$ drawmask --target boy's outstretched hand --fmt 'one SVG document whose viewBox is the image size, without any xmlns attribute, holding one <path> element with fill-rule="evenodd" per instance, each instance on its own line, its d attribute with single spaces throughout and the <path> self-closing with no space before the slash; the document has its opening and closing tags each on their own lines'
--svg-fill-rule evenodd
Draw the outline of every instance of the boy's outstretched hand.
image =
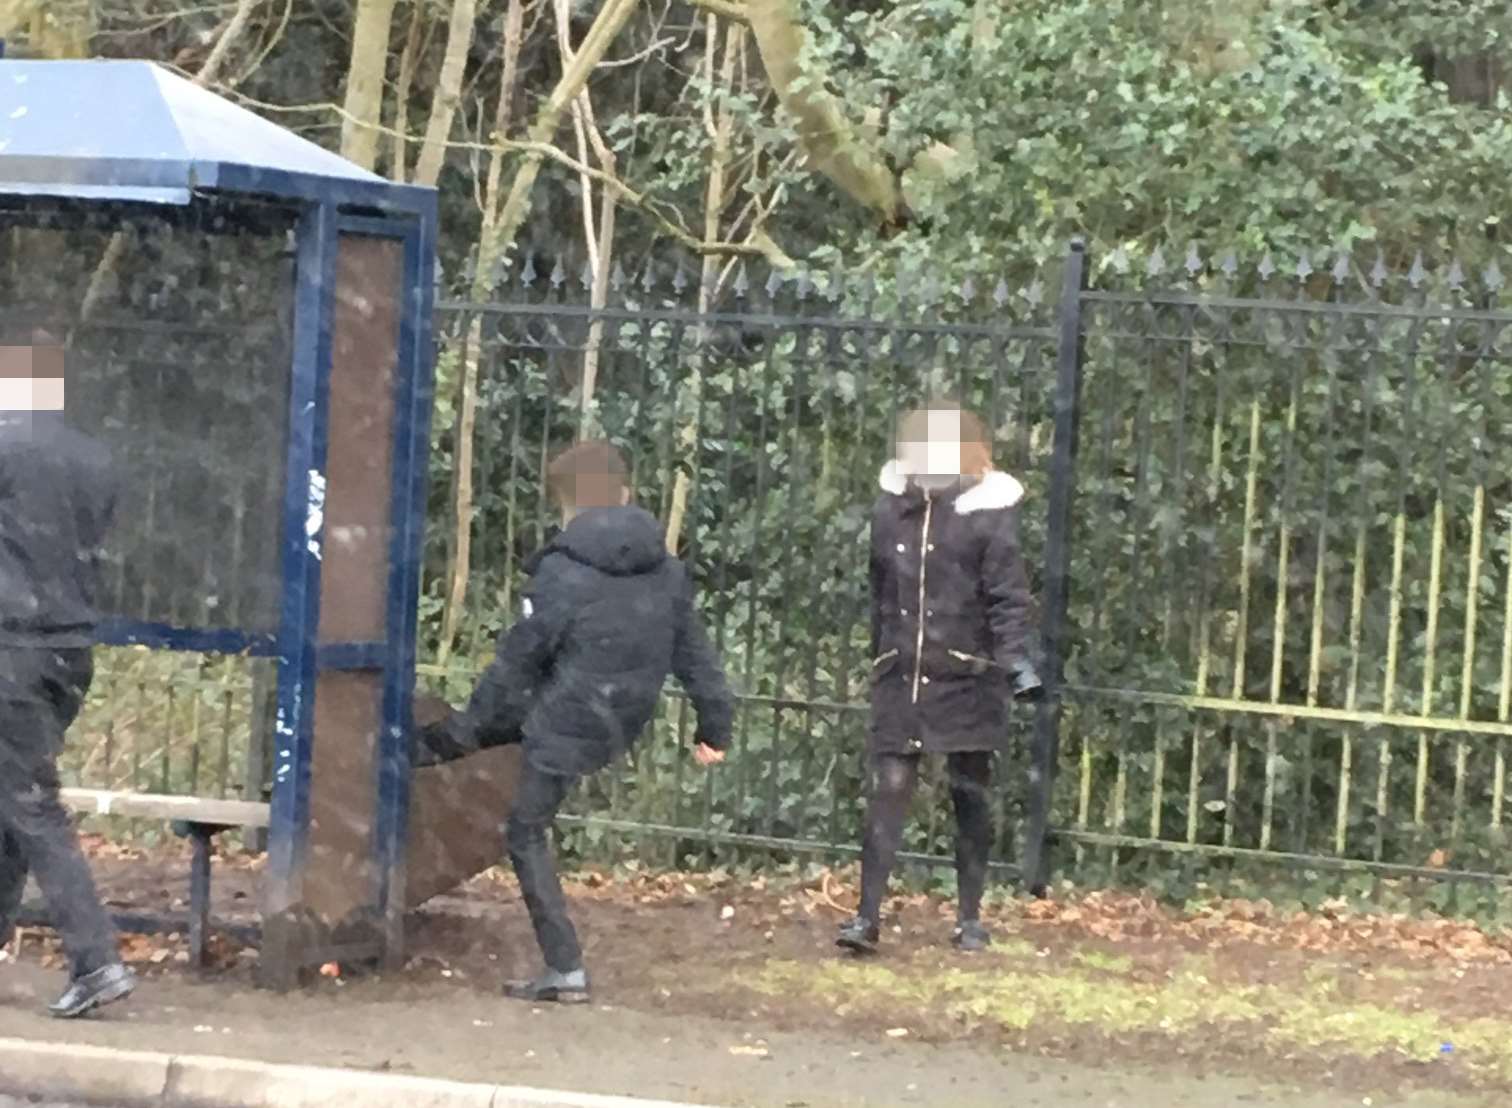
<svg viewBox="0 0 1512 1108">
<path fill-rule="evenodd" d="M 725 752 L 700 742 L 695 745 L 694 756 L 700 766 L 709 767 L 722 763 L 725 759 Z"/>
</svg>

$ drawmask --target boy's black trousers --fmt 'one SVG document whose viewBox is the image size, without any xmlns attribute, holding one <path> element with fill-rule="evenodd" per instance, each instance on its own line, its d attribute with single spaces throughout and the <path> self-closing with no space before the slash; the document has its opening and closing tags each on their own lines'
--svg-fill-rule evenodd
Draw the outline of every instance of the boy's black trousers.
<svg viewBox="0 0 1512 1108">
<path fill-rule="evenodd" d="M 527 752 L 506 828 L 507 847 L 540 948 L 549 968 L 566 974 L 582 968 L 582 951 L 575 931 L 568 917 L 565 898 L 549 844 L 551 825 L 576 778 L 543 772 L 532 765 Z"/>
<path fill-rule="evenodd" d="M 87 862 L 81 853 L 72 821 L 60 802 L 57 764 L 66 731 L 78 714 L 93 677 L 89 648 L 52 648 L 0 647 L 0 937 L 8 932 L 21 902 L 28 873 L 34 874 L 77 978 L 118 961 L 113 929 L 98 896 Z"/>
</svg>

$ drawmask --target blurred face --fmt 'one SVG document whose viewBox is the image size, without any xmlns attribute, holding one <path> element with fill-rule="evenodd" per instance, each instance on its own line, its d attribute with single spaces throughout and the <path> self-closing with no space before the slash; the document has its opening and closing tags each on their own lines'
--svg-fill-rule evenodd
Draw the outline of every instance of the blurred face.
<svg viewBox="0 0 1512 1108">
<path fill-rule="evenodd" d="M 942 488 L 959 481 L 964 471 L 960 411 L 951 409 L 931 409 L 921 414 L 923 419 L 911 419 L 898 443 L 897 459 L 899 471 L 923 488 Z"/>
<path fill-rule="evenodd" d="M 596 476 L 580 477 L 573 483 L 574 493 L 571 500 L 562 504 L 562 523 L 564 527 L 584 511 L 597 507 L 627 506 L 630 499 L 630 490 L 622 486 L 619 478 L 611 475 Z"/>
<path fill-rule="evenodd" d="M 0 346 L 0 412 L 62 412 L 64 405 L 64 360 L 62 347 L 55 344 L 38 344 L 23 346 Z"/>
</svg>

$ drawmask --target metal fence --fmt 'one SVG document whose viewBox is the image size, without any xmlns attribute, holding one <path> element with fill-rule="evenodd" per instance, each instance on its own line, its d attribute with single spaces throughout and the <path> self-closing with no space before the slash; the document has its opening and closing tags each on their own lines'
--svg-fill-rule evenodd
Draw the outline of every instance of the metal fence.
<svg viewBox="0 0 1512 1108">
<path fill-rule="evenodd" d="M 1512 314 L 1495 309 L 1503 284 L 1495 265 L 1473 283 L 1457 263 L 1432 276 L 1419 258 L 1402 274 L 1339 257 L 1280 273 L 1269 259 L 1247 273 L 1230 258 L 1210 270 L 1195 254 L 1185 269 L 1143 275 L 1156 291 L 1091 290 L 1082 299 L 1086 388 L 1071 570 L 1077 627 L 1070 673 L 1067 756 L 1053 807 L 1066 837 L 1082 848 L 1132 848 L 1405 878 L 1472 878 L 1495 886 L 1505 882 L 1505 750 L 1512 698 L 1512 506 L 1507 479 Z"/>
<path fill-rule="evenodd" d="M 1041 720 L 1041 757 L 1055 757 L 1056 773 L 1029 774 L 1035 721 L 1016 719 L 1018 756 L 1004 766 L 999 861 L 1012 870 L 1038 837 L 1030 817 L 1042 797 L 1067 871 L 1100 877 L 1144 862 L 1200 880 L 1260 861 L 1311 871 L 1503 882 L 1502 830 L 1512 668 L 1512 510 L 1504 496 L 1507 314 L 1491 306 L 1502 285 L 1494 266 L 1473 288 L 1458 266 L 1364 267 L 1345 257 L 1242 267 L 1232 258 L 1167 267 L 1158 253 L 1136 271 L 1113 257 L 1086 289 L 1068 268 L 1013 282 L 875 289 L 821 276 L 760 280 L 732 272 L 723 286 L 663 272 L 621 282 L 598 310 L 566 269 L 530 272 L 502 305 L 444 307 L 452 386 L 474 357 L 479 379 L 472 577 L 459 657 L 481 661 L 508 611 L 519 560 L 545 533 L 539 468 L 550 452 L 590 425 L 629 448 L 647 505 L 674 516 L 680 472 L 688 478 L 686 553 L 698 571 L 709 617 L 744 694 L 740 749 L 727 774 L 696 777 L 674 750 L 688 723 L 675 707 L 627 768 L 584 792 L 578 812 L 589 836 L 640 850 L 652 835 L 676 858 L 727 846 L 851 852 L 860 832 L 865 521 L 892 413 L 932 389 L 947 388 L 990 415 L 1004 466 L 1027 477 L 1026 547 L 1051 618 L 1062 568 L 1069 598 L 1064 719 Z M 948 809 L 937 792 L 920 796 L 914 853 L 938 859 L 949 855 Z M 1067 525 L 1053 542 L 1057 462 L 1073 473 L 1070 429 L 1079 431 Z M 446 544 L 433 530 L 430 615 L 443 606 Z M 439 479 L 432 520 L 455 518 L 451 482 Z M 444 475 L 457 445 L 444 426 L 435 464 Z"/>
<path fill-rule="evenodd" d="M 678 748 L 692 731 L 685 704 L 675 698 L 630 763 L 583 787 L 575 811 L 584 850 L 645 850 L 654 836 L 668 860 L 706 859 L 749 848 L 782 853 L 851 853 L 860 835 L 865 685 L 870 667 L 865 576 L 867 522 L 898 409 L 945 387 L 987 416 L 1003 446 L 1003 458 L 1041 499 L 1048 487 L 1057 330 L 1040 283 L 961 298 L 939 311 L 940 290 L 904 296 L 828 279 L 755 283 L 738 268 L 718 280 L 672 272 L 621 281 L 606 306 L 594 310 L 576 282 L 528 273 L 516 300 L 491 306 L 446 305 L 430 537 L 424 602 L 433 660 L 420 671 L 460 700 L 513 610 L 520 565 L 543 539 L 553 514 L 543 498 L 542 469 L 550 456 L 588 428 L 623 446 L 632 461 L 637 498 L 675 529 L 699 584 L 705 616 L 742 700 L 730 765 L 713 775 L 696 772 Z M 477 374 L 473 445 L 469 577 L 464 602 L 449 623 L 446 608 L 454 599 L 455 520 L 464 388 L 470 369 Z M 913 853 L 944 859 L 952 838 L 938 795 L 922 800 Z M 1016 859 L 1023 790 L 1005 792 L 1000 858 Z M 1042 513 L 1027 528 L 1028 547 L 1038 552 L 1044 537 Z M 457 635 L 443 645 L 433 637 L 455 623 Z M 1029 714 L 1015 724 L 1028 735 Z"/>
</svg>

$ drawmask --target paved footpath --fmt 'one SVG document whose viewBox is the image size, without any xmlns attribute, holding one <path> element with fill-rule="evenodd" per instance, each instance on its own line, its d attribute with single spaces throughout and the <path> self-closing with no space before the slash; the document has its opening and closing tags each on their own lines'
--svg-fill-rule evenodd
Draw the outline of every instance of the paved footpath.
<svg viewBox="0 0 1512 1108">
<path fill-rule="evenodd" d="M 735 1019 L 678 1018 L 610 1008 L 534 1009 L 457 987 L 367 982 L 282 996 L 217 982 L 199 984 L 173 977 L 147 981 L 135 998 L 97 1018 L 70 1024 L 49 1020 L 38 1009 L 56 987 L 55 975 L 31 965 L 0 965 L 0 1038 L 357 1069 L 395 1074 L 745 1108 L 908 1108 L 948 1104 L 957 1108 L 1138 1108 L 1360 1108 L 1490 1108 L 1492 1099 L 1417 1091 L 1364 1098 L 1359 1091 L 1304 1089 L 1180 1070 L 1113 1072 L 1009 1052 L 986 1044 L 941 1045 L 785 1031 Z"/>
</svg>

